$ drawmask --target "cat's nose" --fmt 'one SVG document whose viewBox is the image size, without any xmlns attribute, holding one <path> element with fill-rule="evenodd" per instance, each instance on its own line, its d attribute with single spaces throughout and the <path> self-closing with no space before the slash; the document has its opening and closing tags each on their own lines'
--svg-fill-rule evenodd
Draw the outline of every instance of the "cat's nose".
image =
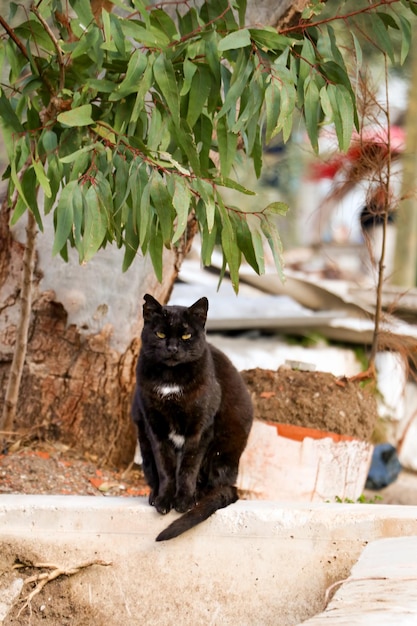
<svg viewBox="0 0 417 626">
<path fill-rule="evenodd" d="M 167 347 L 169 353 L 173 354 L 177 352 L 178 350 L 178 344 L 176 343 L 169 343 Z"/>
</svg>

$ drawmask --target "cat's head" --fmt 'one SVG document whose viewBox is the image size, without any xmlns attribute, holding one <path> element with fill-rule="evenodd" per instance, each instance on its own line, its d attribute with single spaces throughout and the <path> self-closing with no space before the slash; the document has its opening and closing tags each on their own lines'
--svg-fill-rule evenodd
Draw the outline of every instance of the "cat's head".
<svg viewBox="0 0 417 626">
<path fill-rule="evenodd" d="M 201 298 L 189 307 L 181 306 L 163 306 L 154 298 L 147 293 L 144 297 L 143 313 L 144 323 L 142 334 L 142 350 L 147 357 L 166 365 L 173 366 L 194 361 L 200 358 L 206 348 L 205 329 L 208 307 L 208 301 L 206 297 Z"/>
</svg>

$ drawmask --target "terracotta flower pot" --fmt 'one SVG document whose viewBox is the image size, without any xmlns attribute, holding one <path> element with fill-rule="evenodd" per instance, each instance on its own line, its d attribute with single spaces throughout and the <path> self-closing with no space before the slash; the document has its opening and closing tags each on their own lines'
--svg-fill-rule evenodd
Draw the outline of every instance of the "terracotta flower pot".
<svg viewBox="0 0 417 626">
<path fill-rule="evenodd" d="M 271 500 L 316 501 L 333 501 L 337 498 L 355 500 L 362 494 L 371 461 L 373 447 L 370 443 L 339 434 L 286 424 L 272 424 L 255 420 L 247 447 L 241 459 L 239 473 L 238 486 L 247 498 Z"/>
</svg>

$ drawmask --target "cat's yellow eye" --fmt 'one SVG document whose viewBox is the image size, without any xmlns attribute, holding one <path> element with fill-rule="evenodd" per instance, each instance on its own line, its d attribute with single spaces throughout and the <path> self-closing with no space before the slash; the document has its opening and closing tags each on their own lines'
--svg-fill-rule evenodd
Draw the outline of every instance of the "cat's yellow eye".
<svg viewBox="0 0 417 626">
<path fill-rule="evenodd" d="M 161 339 L 167 338 L 166 337 L 165 333 L 157 331 L 156 334 L 157 337 Z"/>
<path fill-rule="evenodd" d="M 182 335 L 182 339 L 185 340 L 187 340 L 191 338 L 191 333 L 186 333 Z"/>
</svg>

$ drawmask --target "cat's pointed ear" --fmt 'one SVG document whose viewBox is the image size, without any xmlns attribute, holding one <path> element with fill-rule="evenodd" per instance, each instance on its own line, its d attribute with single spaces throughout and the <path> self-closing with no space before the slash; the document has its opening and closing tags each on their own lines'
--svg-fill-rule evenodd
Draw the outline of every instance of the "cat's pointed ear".
<svg viewBox="0 0 417 626">
<path fill-rule="evenodd" d="M 189 311 L 194 315 L 200 318 L 201 322 L 205 324 L 207 317 L 208 307 L 209 305 L 207 297 L 202 297 L 192 305 L 189 307 Z"/>
<path fill-rule="evenodd" d="M 162 309 L 162 305 L 150 294 L 145 294 L 144 297 L 145 302 L 143 306 L 143 314 L 144 320 L 148 320 L 152 315 L 156 313 L 160 313 Z"/>
</svg>

